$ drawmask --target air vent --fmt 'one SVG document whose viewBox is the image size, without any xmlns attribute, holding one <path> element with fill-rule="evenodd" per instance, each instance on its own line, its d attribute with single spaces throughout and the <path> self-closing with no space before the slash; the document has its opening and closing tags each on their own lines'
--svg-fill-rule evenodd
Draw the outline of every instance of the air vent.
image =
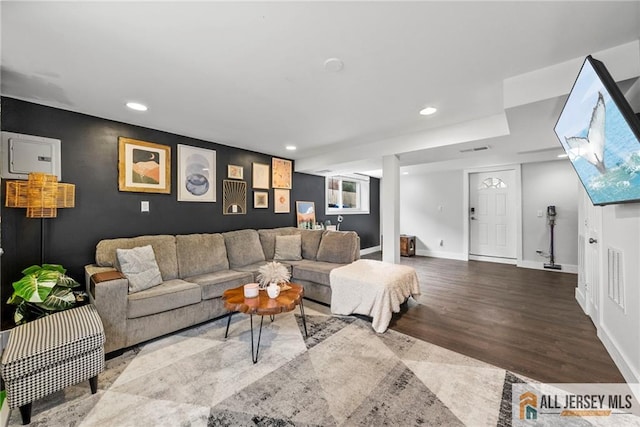
<svg viewBox="0 0 640 427">
<path fill-rule="evenodd" d="M 608 274 L 607 281 L 608 297 L 623 310 L 625 310 L 625 289 L 623 277 L 623 257 L 621 251 L 613 248 L 608 248 L 607 254 L 608 262 Z"/>
<path fill-rule="evenodd" d="M 472 152 L 488 150 L 491 147 L 487 146 L 478 146 L 480 147 L 475 147 L 467 149 L 460 150 L 461 153 Z"/>
<path fill-rule="evenodd" d="M 333 171 L 326 169 L 325 169 L 323 170 L 316 171 L 316 173 L 321 174 L 329 173 Z"/>
</svg>

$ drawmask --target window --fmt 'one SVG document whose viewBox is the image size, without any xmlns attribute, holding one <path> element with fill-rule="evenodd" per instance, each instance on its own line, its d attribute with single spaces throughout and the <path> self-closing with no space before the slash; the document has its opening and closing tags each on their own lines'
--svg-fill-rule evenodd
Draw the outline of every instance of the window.
<svg viewBox="0 0 640 427">
<path fill-rule="evenodd" d="M 369 177 L 362 175 L 339 175 L 325 177 L 326 187 L 326 214 L 368 214 L 370 209 L 369 196 Z"/>
<path fill-rule="evenodd" d="M 487 178 L 480 184 L 479 188 L 480 190 L 484 189 L 493 188 L 506 188 L 507 186 L 501 179 L 497 178 Z"/>
</svg>

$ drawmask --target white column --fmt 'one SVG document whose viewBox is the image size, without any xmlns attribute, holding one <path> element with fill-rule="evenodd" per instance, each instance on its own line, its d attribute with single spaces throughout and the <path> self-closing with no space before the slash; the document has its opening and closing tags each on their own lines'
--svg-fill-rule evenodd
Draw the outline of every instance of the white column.
<svg viewBox="0 0 640 427">
<path fill-rule="evenodd" d="M 383 156 L 383 170 L 381 198 L 382 210 L 381 208 L 382 224 L 382 243 L 383 261 L 398 264 L 400 263 L 400 242 L 399 219 L 400 180 L 399 169 L 399 158 L 395 155 Z"/>
</svg>

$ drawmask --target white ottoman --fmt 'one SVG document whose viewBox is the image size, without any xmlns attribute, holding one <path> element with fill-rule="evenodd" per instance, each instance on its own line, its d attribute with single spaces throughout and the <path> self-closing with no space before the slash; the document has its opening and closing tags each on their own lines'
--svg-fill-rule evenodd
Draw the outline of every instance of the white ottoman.
<svg viewBox="0 0 640 427">
<path fill-rule="evenodd" d="M 360 259 L 351 264 L 332 270 L 330 274 L 330 284 L 332 292 L 331 301 L 331 309 L 332 313 L 341 315 L 360 314 L 372 317 L 372 327 L 376 332 L 381 333 L 385 332 L 392 317 L 392 312 L 400 312 L 400 305 L 410 296 L 420 295 L 417 273 L 412 267 L 372 260 Z"/>
</svg>

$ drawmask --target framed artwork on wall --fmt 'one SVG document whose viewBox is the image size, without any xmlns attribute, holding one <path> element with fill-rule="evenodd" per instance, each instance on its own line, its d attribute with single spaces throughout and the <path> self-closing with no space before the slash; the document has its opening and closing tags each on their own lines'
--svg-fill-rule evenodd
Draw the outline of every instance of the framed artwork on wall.
<svg viewBox="0 0 640 427">
<path fill-rule="evenodd" d="M 267 208 L 268 208 L 268 205 L 269 193 L 265 191 L 254 191 L 254 208 L 262 209 Z"/>
<path fill-rule="evenodd" d="M 292 189 L 292 162 L 288 160 L 276 158 L 272 158 L 272 188 L 288 189 Z"/>
<path fill-rule="evenodd" d="M 242 166 L 234 165 L 228 165 L 228 175 L 227 177 L 231 179 L 237 179 L 242 180 L 243 178 L 243 168 Z"/>
<path fill-rule="evenodd" d="M 269 177 L 270 167 L 268 164 L 256 163 L 252 163 L 252 187 L 255 189 L 269 189 Z"/>
<path fill-rule="evenodd" d="M 315 210 L 315 206 L 314 202 L 304 201 L 296 201 L 296 213 L 297 227 L 305 229 L 314 229 L 316 221 Z"/>
<path fill-rule="evenodd" d="M 274 213 L 290 213 L 290 191 L 285 189 L 274 189 Z"/>
<path fill-rule="evenodd" d="M 246 199 L 247 195 L 246 190 L 246 182 L 242 181 L 228 180 L 223 180 L 223 214 L 227 215 L 246 214 Z"/>
<path fill-rule="evenodd" d="M 198 202 L 216 202 L 216 151 L 185 145 L 178 144 L 177 148 L 178 154 L 178 166 L 177 183 L 178 187 L 177 196 L 177 201 Z"/>
<path fill-rule="evenodd" d="M 170 194 L 171 190 L 171 147 L 124 137 L 119 137 L 118 163 L 119 191 L 154 193 Z"/>
</svg>

